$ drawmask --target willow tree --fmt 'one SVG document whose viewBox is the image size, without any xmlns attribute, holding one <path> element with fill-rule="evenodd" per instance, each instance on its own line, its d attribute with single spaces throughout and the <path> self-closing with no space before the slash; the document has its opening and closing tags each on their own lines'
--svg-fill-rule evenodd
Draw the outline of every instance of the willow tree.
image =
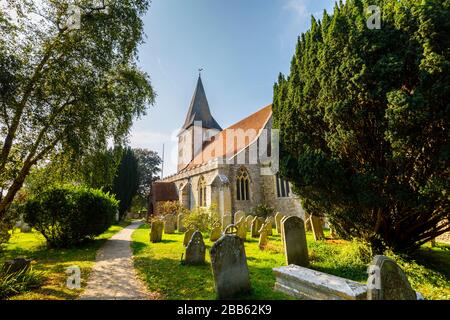
<svg viewBox="0 0 450 320">
<path fill-rule="evenodd" d="M 135 118 L 143 114 L 148 104 L 153 102 L 154 94 L 147 74 L 136 67 L 137 49 L 143 38 L 143 28 L 142 15 L 148 10 L 149 0 L 107 1 L 81 0 L 77 1 L 29 0 L 5 0 L 0 5 L 0 221 L 4 215 L 33 166 L 44 161 L 52 154 L 70 152 L 75 155 L 98 149 L 106 149 L 107 141 L 122 144 Z"/>
<path fill-rule="evenodd" d="M 450 230 L 449 218 L 450 204 L 449 192 L 450 56 L 450 1 L 434 0 L 389 0 L 377 1 L 347 0 L 336 5 L 332 14 L 325 12 L 321 21 L 312 20 L 310 29 L 299 37 L 289 76 L 280 76 L 274 88 L 274 123 L 281 131 L 281 172 L 293 183 L 295 191 L 301 196 L 304 207 L 311 214 L 327 216 L 331 223 L 344 238 L 356 237 L 368 241 L 376 252 L 383 252 L 387 247 L 399 252 L 407 252 L 445 232 Z M 381 29 L 368 28 L 368 5 L 378 5 L 381 10 Z"/>
</svg>

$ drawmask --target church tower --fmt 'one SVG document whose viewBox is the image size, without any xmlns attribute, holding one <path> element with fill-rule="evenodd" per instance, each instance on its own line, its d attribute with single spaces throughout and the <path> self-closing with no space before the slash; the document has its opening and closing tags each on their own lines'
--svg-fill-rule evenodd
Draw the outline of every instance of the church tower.
<svg viewBox="0 0 450 320">
<path fill-rule="evenodd" d="M 200 74 L 198 80 L 198 81 L 186 118 L 185 122 L 178 137 L 179 141 L 178 142 L 178 171 L 180 171 L 186 167 L 202 150 L 203 142 L 208 141 L 223 129 L 220 126 L 211 114 L 211 113 L 202 82 Z"/>
</svg>

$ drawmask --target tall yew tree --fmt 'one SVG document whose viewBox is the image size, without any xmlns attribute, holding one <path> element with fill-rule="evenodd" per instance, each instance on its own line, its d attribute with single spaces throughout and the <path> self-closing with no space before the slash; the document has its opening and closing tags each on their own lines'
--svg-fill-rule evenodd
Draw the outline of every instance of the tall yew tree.
<svg viewBox="0 0 450 320">
<path fill-rule="evenodd" d="M 377 254 L 389 247 L 397 252 L 407 252 L 449 230 L 450 200 L 449 132 L 450 116 L 450 0 L 386 0 L 380 1 L 347 0 L 336 5 L 332 14 L 325 13 L 321 21 L 312 20 L 311 28 L 299 38 L 288 78 L 281 75 L 274 87 L 274 123 L 281 131 L 281 173 L 292 182 L 306 210 L 312 214 L 326 216 L 341 236 L 348 238 L 355 237 L 368 241 Z M 366 24 L 368 6 L 376 4 L 381 8 L 382 18 L 381 29 L 369 29 Z"/>
<path fill-rule="evenodd" d="M 144 113 L 147 105 L 153 102 L 154 95 L 148 76 L 136 67 L 137 48 L 143 39 L 143 23 L 141 18 L 149 6 L 149 0 L 5 0 L 0 2 L 0 222 L 33 166 L 47 159 L 52 154 L 70 153 L 75 155 L 106 149 L 108 139 L 116 144 L 123 144 L 134 119 Z"/>
</svg>

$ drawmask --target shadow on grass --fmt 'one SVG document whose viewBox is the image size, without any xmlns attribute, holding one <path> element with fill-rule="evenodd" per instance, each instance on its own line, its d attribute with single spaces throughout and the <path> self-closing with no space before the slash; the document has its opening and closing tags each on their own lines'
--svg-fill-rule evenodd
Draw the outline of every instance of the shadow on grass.
<svg viewBox="0 0 450 320">
<path fill-rule="evenodd" d="M 423 247 L 412 255 L 411 258 L 415 260 L 418 264 L 423 266 L 428 269 L 430 269 L 441 274 L 450 280 L 450 245 L 440 244 L 438 247 L 432 248 Z"/>
</svg>

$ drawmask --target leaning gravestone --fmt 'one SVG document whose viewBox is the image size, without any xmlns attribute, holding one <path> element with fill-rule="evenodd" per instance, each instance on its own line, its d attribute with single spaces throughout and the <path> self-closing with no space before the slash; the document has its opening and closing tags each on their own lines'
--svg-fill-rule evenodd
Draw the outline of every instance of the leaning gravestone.
<svg viewBox="0 0 450 320">
<path fill-rule="evenodd" d="M 268 236 L 272 236 L 273 234 L 272 228 L 273 224 L 273 218 L 271 217 L 267 217 L 265 221 L 266 231 L 267 229 L 267 234 Z"/>
<path fill-rule="evenodd" d="M 234 224 L 237 224 L 241 219 L 242 218 L 244 217 L 245 219 L 245 212 L 240 210 L 241 211 L 237 211 L 234 216 Z"/>
<path fill-rule="evenodd" d="M 193 235 L 197 229 L 195 226 L 191 225 L 189 225 L 186 232 L 185 231 L 183 243 L 184 247 L 188 247 L 187 246 Z"/>
<path fill-rule="evenodd" d="M 259 222 L 258 217 L 255 217 L 252 222 L 251 227 L 251 237 L 253 238 L 257 238 L 259 236 L 259 232 L 260 228 L 261 227 Z"/>
<path fill-rule="evenodd" d="M 222 221 L 222 227 L 224 231 L 228 226 L 232 224 L 232 216 L 228 214 L 224 215 L 223 214 Z"/>
<path fill-rule="evenodd" d="M 230 226 L 225 230 L 225 234 L 212 246 L 210 253 L 216 293 L 219 299 L 226 299 L 235 297 L 236 295 L 246 293 L 250 291 L 250 282 L 245 250 L 244 243 L 236 234 L 237 231 L 235 226 Z"/>
<path fill-rule="evenodd" d="M 197 231 L 195 231 L 193 235 L 186 248 L 186 251 L 185 264 L 190 265 L 194 265 L 203 264 L 205 261 L 205 250 L 206 252 L 205 246 L 201 232 Z"/>
<path fill-rule="evenodd" d="M 391 259 L 385 256 L 378 255 L 374 257 L 374 259 L 369 267 L 369 276 L 367 285 L 368 289 L 367 294 L 367 300 L 417 300 L 417 294 L 412 288 L 403 270 Z"/>
<path fill-rule="evenodd" d="M 322 225 L 322 219 L 319 217 L 315 216 L 311 216 L 310 218 L 311 223 L 311 227 L 315 241 L 323 240 L 325 238 Z"/>
<path fill-rule="evenodd" d="M 260 230 L 259 245 L 260 250 L 263 250 L 267 244 L 268 242 L 268 234 L 266 225 L 263 225 Z"/>
<path fill-rule="evenodd" d="M 277 212 L 275 216 L 275 218 L 276 230 L 278 234 L 281 234 L 281 221 L 284 216 L 284 215 L 278 212 Z"/>
<path fill-rule="evenodd" d="M 222 228 L 220 223 L 215 223 L 213 226 L 210 237 L 210 241 L 214 242 L 218 240 L 222 235 Z"/>
<path fill-rule="evenodd" d="M 184 214 L 180 213 L 177 218 L 177 223 L 178 231 L 183 233 L 184 231 L 185 233 L 186 229 L 184 225 L 184 216 L 185 218 Z"/>
<path fill-rule="evenodd" d="M 164 233 L 167 234 L 174 234 L 175 232 L 176 219 L 175 215 L 171 214 L 167 214 L 164 218 Z"/>
<path fill-rule="evenodd" d="M 250 230 L 251 230 L 251 226 L 254 218 L 254 216 L 250 215 L 246 217 L 245 220 L 247 225 L 247 229 Z"/>
<path fill-rule="evenodd" d="M 150 240 L 150 242 L 155 243 L 161 242 L 162 240 L 162 235 L 164 226 L 164 222 L 159 220 L 156 220 L 151 223 Z"/>
<path fill-rule="evenodd" d="M 240 219 L 240 221 L 236 224 L 237 232 L 237 236 L 243 240 L 244 241 L 246 241 L 247 233 L 247 225 L 244 217 Z"/>
<path fill-rule="evenodd" d="M 309 263 L 305 229 L 304 223 L 302 219 L 296 216 L 292 216 L 283 220 L 282 232 L 284 239 L 284 244 L 286 260 L 287 266 L 292 264 L 304 267 L 307 267 Z"/>
</svg>

